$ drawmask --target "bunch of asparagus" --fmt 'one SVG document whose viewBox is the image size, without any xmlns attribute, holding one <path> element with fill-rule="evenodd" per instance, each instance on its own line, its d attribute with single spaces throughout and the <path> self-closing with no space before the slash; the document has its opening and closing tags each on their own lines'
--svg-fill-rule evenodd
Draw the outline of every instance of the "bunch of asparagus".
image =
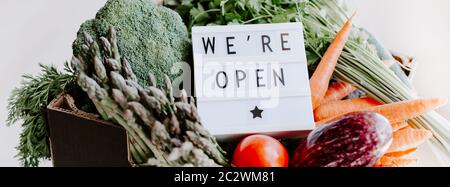
<svg viewBox="0 0 450 187">
<path fill-rule="evenodd" d="M 171 81 L 166 75 L 163 90 L 156 88 L 156 78 L 149 72 L 150 83 L 146 88 L 138 84 L 136 76 L 125 58 L 120 56 L 117 43 L 116 29 L 111 28 L 107 37 L 101 37 L 101 47 L 92 38 L 88 33 L 84 34 L 85 39 L 82 52 L 79 56 L 72 58 L 71 64 L 75 71 L 78 85 L 86 92 L 95 105 L 103 119 L 113 121 L 126 129 L 130 142 L 130 149 L 133 161 L 139 165 L 154 166 L 227 166 L 228 162 L 223 151 L 215 139 L 202 125 L 192 97 L 188 97 L 184 90 L 176 102 L 173 95 Z"/>
</svg>

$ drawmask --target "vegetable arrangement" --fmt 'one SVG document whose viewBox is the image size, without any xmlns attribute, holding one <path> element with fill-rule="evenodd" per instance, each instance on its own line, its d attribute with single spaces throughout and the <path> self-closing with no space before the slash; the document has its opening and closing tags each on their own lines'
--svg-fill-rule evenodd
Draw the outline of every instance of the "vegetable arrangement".
<svg viewBox="0 0 450 187">
<path fill-rule="evenodd" d="M 81 52 L 81 58 L 74 57 L 71 62 L 74 69 L 78 85 L 85 91 L 93 102 L 103 119 L 113 121 L 122 126 L 127 132 L 131 141 L 131 151 L 133 159 L 137 164 L 147 164 L 153 166 L 214 166 L 227 165 L 229 161 L 224 157 L 224 153 L 216 141 L 201 124 L 193 99 L 188 100 L 185 91 L 178 102 L 174 100 L 170 79 L 166 75 L 165 82 L 165 90 L 161 90 L 156 87 L 156 80 L 152 73 L 149 77 L 148 86 L 142 86 L 138 84 L 137 79 L 127 59 L 119 52 L 117 37 L 115 29 L 111 28 L 107 38 L 101 36 L 102 45 L 98 45 L 89 34 L 85 33 L 84 51 Z"/>
<path fill-rule="evenodd" d="M 437 98 L 429 99 L 419 99 L 415 100 L 398 102 L 382 105 L 377 101 L 369 97 L 334 101 L 327 103 L 322 102 L 326 92 L 332 92 L 336 90 L 333 86 L 330 91 L 326 91 L 325 85 L 329 82 L 337 62 L 337 58 L 341 53 L 348 36 L 350 26 L 353 17 L 351 17 L 337 34 L 335 38 L 325 53 L 310 81 L 311 91 L 316 125 L 320 127 L 318 131 L 322 131 L 320 126 L 328 126 L 322 128 L 329 128 L 339 122 L 332 123 L 331 125 L 326 123 L 349 113 L 359 111 L 374 112 L 382 115 L 388 120 L 388 124 L 393 124 L 391 128 L 394 129 L 393 142 L 386 153 L 393 153 L 407 151 L 405 154 L 396 154 L 389 156 L 389 159 L 380 159 L 376 166 L 404 166 L 400 163 L 408 164 L 412 163 L 414 159 L 403 159 L 402 157 L 415 151 L 408 151 L 414 149 L 433 135 L 429 130 L 413 130 L 408 127 L 404 127 L 404 121 L 435 109 L 440 106 L 447 103 L 447 99 L 441 99 Z M 301 166 L 329 166 L 329 162 L 318 164 L 298 164 Z M 342 126 L 357 123 L 364 120 L 358 120 L 355 122 L 350 122 L 343 117 L 345 122 Z M 300 158 L 306 154 L 311 154 L 309 149 L 300 151 Z M 344 93 L 349 89 L 344 86 L 341 86 L 342 91 L 337 92 Z M 375 162 L 369 162 L 359 166 L 372 166 Z M 329 161 L 333 165 L 338 164 L 332 159 Z M 376 149 L 378 155 L 384 149 Z M 339 166 L 353 166 L 350 164 L 336 165 Z M 308 145 L 313 144 L 308 138 Z M 340 147 L 336 150 L 342 149 L 346 147 Z M 345 85 L 347 83 L 336 83 Z M 360 137 L 358 134 L 353 137 Z M 373 157 L 378 160 L 380 157 Z M 322 103 L 319 107 L 317 103 Z M 352 118 L 362 118 L 356 116 Z M 350 160 L 347 156 L 342 156 Z M 382 129 L 387 128 L 378 127 Z M 348 147 L 356 146 L 354 145 Z"/>
<path fill-rule="evenodd" d="M 333 99 L 328 103 L 322 101 L 326 94 L 334 92 L 343 93 L 353 89 L 347 87 L 347 83 L 336 83 L 342 91 L 333 86 L 329 92 L 326 86 L 330 81 L 331 76 L 350 32 L 352 16 L 344 25 L 330 45 L 325 54 L 311 78 L 310 83 L 315 118 L 318 128 L 311 132 L 306 141 L 295 151 L 293 160 L 291 165 L 295 167 L 320 167 L 339 166 L 346 167 L 377 166 L 381 167 L 400 166 L 413 163 L 414 159 L 407 159 L 401 158 L 415 151 L 417 147 L 431 137 L 432 133 L 427 130 L 416 130 L 409 127 L 404 127 L 404 121 L 430 111 L 446 103 L 448 100 L 438 99 L 422 99 L 392 103 L 383 105 L 370 97 L 344 100 Z M 339 98 L 346 97 L 342 93 Z M 384 152 L 389 155 L 383 156 Z M 351 112 L 364 111 L 360 113 Z"/>
<path fill-rule="evenodd" d="M 409 81 L 397 63 L 388 63 L 396 60 L 369 32 L 352 25 L 353 16 L 347 17 L 345 5 L 336 0 L 309 0 L 299 1 L 277 0 L 248 1 L 234 0 L 166 0 L 163 8 L 148 0 L 109 0 L 93 19 L 82 24 L 73 45 L 72 69 L 67 65 L 63 73 L 50 66 L 42 66 L 44 74 L 36 76 L 26 76 L 22 87 L 14 91 L 9 101 L 9 125 L 22 119 L 24 129 L 18 149 L 20 158 L 25 166 L 37 166 L 40 159 L 50 158 L 45 116 L 45 108 L 52 99 L 63 93 L 73 94 L 84 111 L 100 114 L 102 119 L 111 121 L 125 128 L 129 136 L 131 155 L 135 164 L 143 166 L 194 166 L 283 167 L 291 166 L 298 167 L 339 166 L 354 167 L 371 166 L 386 167 L 403 166 L 413 163 L 417 160 L 406 157 L 417 150 L 418 146 L 430 139 L 446 154 L 450 156 L 450 123 L 432 110 L 447 104 L 447 100 L 438 98 L 425 99 L 417 97 Z M 234 149 L 234 155 L 227 155 L 212 135 L 202 126 L 193 98 L 187 98 L 185 91 L 176 99 L 173 94 L 171 82 L 177 75 L 182 62 L 191 62 L 189 32 L 194 25 L 209 25 L 275 23 L 282 22 L 303 22 L 304 28 L 308 65 L 312 75 L 310 80 L 314 117 L 317 127 L 297 148 L 289 159 L 288 150 L 278 140 L 264 135 L 254 135 L 244 138 Z M 363 96 L 351 97 L 356 92 L 363 92 Z"/>
<path fill-rule="evenodd" d="M 383 103 L 390 103 L 413 100 L 418 98 L 415 92 L 409 88 L 409 86 L 396 76 L 396 74 L 386 67 L 382 60 L 374 52 L 370 52 L 370 40 L 364 40 L 363 45 L 357 40 L 350 40 L 347 44 L 336 67 L 335 73 L 336 77 L 343 81 L 347 81 L 373 98 Z M 430 130 L 433 134 L 433 145 L 441 149 L 443 154 L 450 155 L 450 123 L 445 119 L 434 111 L 430 111 L 414 118 L 408 121 L 408 124 L 415 128 Z M 320 26 L 320 31 L 325 32 L 337 24 L 342 24 L 345 16 L 345 14 L 340 6 L 335 9 L 330 9 L 325 19 L 318 12 L 314 13 L 314 18 L 324 20 L 323 25 Z M 319 5 L 328 5 L 334 1 L 320 1 L 313 1 Z M 336 16 L 335 19 L 329 19 L 331 15 Z"/>
<path fill-rule="evenodd" d="M 280 1 L 240 1 L 236 0 L 218 1 L 191 0 L 187 1 L 169 0 L 164 3 L 178 12 L 187 23 L 188 29 L 194 25 L 256 24 L 261 23 L 296 22 L 302 22 L 304 26 L 308 65 L 311 71 L 315 70 L 319 61 L 324 58 L 324 54 L 331 42 L 347 19 L 346 8 L 343 1 L 331 0 Z M 392 55 L 375 39 L 367 31 L 353 26 L 347 42 L 335 68 L 328 67 L 334 70 L 333 76 L 345 84 L 350 84 L 370 97 L 381 103 L 385 104 L 405 101 L 410 102 L 418 98 L 417 94 L 412 90 L 410 82 L 404 78 L 404 73 L 399 71 L 397 62 L 390 66 L 386 66 L 385 62 L 392 60 Z M 432 141 L 434 146 L 438 147 L 445 155 L 450 156 L 450 122 L 432 110 L 443 103 L 442 99 L 427 106 L 415 106 L 416 111 L 404 111 L 404 119 L 411 118 L 407 123 L 412 127 L 431 131 L 433 135 Z M 403 123 L 394 123 L 397 128 L 404 126 Z M 399 107 L 395 109 L 405 110 L 406 108 Z M 324 93 L 313 93 L 320 96 Z"/>
<path fill-rule="evenodd" d="M 163 75 L 168 75 L 173 79 L 177 74 L 182 62 L 187 61 L 190 51 L 190 42 L 187 30 L 178 14 L 166 8 L 154 5 L 151 1 L 141 0 L 131 1 L 111 0 L 98 12 L 95 19 L 89 20 L 82 24 L 75 40 L 72 46 L 74 55 L 79 57 L 84 49 L 84 32 L 89 33 L 96 42 L 100 42 L 100 36 L 106 35 L 113 24 L 120 30 L 117 37 L 124 42 L 118 43 L 118 48 L 130 61 L 130 65 L 136 72 L 137 79 L 141 83 L 149 83 L 148 72 L 155 73 L 158 83 L 164 83 Z M 50 159 L 49 138 L 46 119 L 46 106 L 60 94 L 76 92 L 70 95 L 76 98 L 78 105 L 83 111 L 96 113 L 95 109 L 90 100 L 75 82 L 73 71 L 66 62 L 64 73 L 51 66 L 41 65 L 43 72 L 39 75 L 24 75 L 24 80 L 21 87 L 15 89 L 9 99 L 8 106 L 9 113 L 7 123 L 9 125 L 22 121 L 23 130 L 20 136 L 20 142 L 17 148 L 19 158 L 23 166 L 38 166 L 40 161 L 44 159 Z M 132 16 L 135 19 L 127 19 Z"/>
</svg>

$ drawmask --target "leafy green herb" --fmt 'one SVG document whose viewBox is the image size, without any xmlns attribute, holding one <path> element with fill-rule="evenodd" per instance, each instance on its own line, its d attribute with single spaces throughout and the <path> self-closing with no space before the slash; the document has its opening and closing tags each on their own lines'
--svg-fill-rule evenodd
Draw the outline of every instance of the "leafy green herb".
<svg viewBox="0 0 450 187">
<path fill-rule="evenodd" d="M 66 62 L 64 72 L 60 72 L 54 67 L 40 64 L 42 73 L 36 76 L 27 74 L 23 76 L 23 81 L 20 87 L 14 90 L 8 101 L 8 107 L 9 112 L 7 120 L 7 124 L 10 125 L 20 121 L 22 122 L 23 131 L 20 135 L 20 142 L 17 149 L 19 151 L 18 156 L 23 166 L 38 166 L 41 159 L 50 159 L 49 142 L 48 143 L 49 137 L 46 122 L 46 107 L 53 99 L 63 92 L 70 89 L 77 84 L 74 81 L 73 72 Z"/>
<path fill-rule="evenodd" d="M 165 1 L 165 5 L 177 11 L 181 16 L 187 25 L 190 31 L 192 26 L 207 25 L 247 24 L 273 23 L 292 22 L 297 22 L 302 20 L 302 11 L 307 2 L 295 0 L 216 0 L 212 1 L 206 0 L 171 0 L 169 1 Z M 313 32 L 307 32 L 310 30 L 306 30 L 306 35 L 312 38 L 306 47 L 308 52 L 308 64 L 314 64 L 320 60 L 320 54 L 323 54 L 325 48 L 332 38 L 332 36 L 319 36 Z"/>
</svg>

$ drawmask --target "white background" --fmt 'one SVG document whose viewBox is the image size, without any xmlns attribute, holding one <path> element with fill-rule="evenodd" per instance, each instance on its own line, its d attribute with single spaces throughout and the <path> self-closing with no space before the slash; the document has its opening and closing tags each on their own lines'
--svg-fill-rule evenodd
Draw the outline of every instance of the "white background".
<svg viewBox="0 0 450 187">
<path fill-rule="evenodd" d="M 22 73 L 38 73 L 38 62 L 52 63 L 61 67 L 63 62 L 71 58 L 71 45 L 80 24 L 85 20 L 94 17 L 96 11 L 104 4 L 105 0 L 9 0 L 0 0 L 0 115 L 0 166 L 18 166 L 15 147 L 18 142 L 19 126 L 5 127 L 5 122 L 7 114 L 6 107 L 7 99 L 12 89 L 19 85 Z M 439 96 L 450 97 L 450 61 L 447 57 L 450 53 L 450 0 L 348 0 L 349 4 L 359 12 L 356 18 L 356 24 L 369 30 L 390 48 L 403 53 L 411 54 L 418 58 L 420 65 L 414 81 L 417 88 L 423 96 Z M 450 119 L 450 105 L 438 111 Z M 433 161 L 425 161 L 420 165 L 433 165 Z M 51 166 L 48 162 L 43 166 Z"/>
</svg>

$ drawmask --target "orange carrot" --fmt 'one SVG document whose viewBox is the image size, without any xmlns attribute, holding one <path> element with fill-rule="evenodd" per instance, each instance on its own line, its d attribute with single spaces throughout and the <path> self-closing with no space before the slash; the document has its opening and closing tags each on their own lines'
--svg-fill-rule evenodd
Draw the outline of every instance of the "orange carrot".
<svg viewBox="0 0 450 187">
<path fill-rule="evenodd" d="M 326 51 L 321 60 L 318 66 L 312 76 L 310 80 L 310 85 L 312 96 L 312 101 L 313 109 L 317 108 L 325 95 L 329 82 L 334 71 L 336 65 L 341 53 L 344 48 L 351 30 L 353 15 L 344 25 L 342 29 L 337 33 L 334 39 Z"/>
<path fill-rule="evenodd" d="M 405 151 L 394 152 L 390 153 L 387 153 L 383 156 L 392 157 L 401 157 L 411 154 L 417 150 L 417 148 L 413 148 Z"/>
<path fill-rule="evenodd" d="M 383 156 L 375 165 L 375 167 L 404 167 L 413 164 L 417 162 L 417 159 L 408 159 L 391 157 Z"/>
<path fill-rule="evenodd" d="M 390 153 L 404 151 L 417 147 L 432 137 L 432 133 L 430 131 L 422 129 L 414 129 L 409 127 L 404 129 L 403 129 L 393 133 L 392 142 L 392 143 L 387 152 L 388 153 Z"/>
<path fill-rule="evenodd" d="M 314 115 L 315 121 L 320 121 L 329 118 L 337 117 L 348 113 L 365 110 L 366 109 L 375 106 L 379 105 L 381 104 L 377 101 L 371 98 L 356 98 L 354 99 L 342 100 L 338 101 L 334 101 L 320 106 L 314 111 Z"/>
<path fill-rule="evenodd" d="M 408 127 L 408 123 L 404 121 L 400 122 L 391 124 L 393 132 L 395 132 L 406 127 Z"/>
<path fill-rule="evenodd" d="M 399 123 L 404 120 L 409 119 L 420 116 L 422 114 L 433 110 L 447 103 L 448 99 L 435 98 L 430 99 L 420 99 L 414 100 L 404 101 L 393 103 L 372 107 L 363 110 L 366 111 L 375 112 L 380 114 L 384 116 L 389 120 L 391 124 Z M 322 120 L 316 123 L 318 126 L 327 122 L 339 116 L 333 116 Z M 340 115 L 347 114 L 344 113 Z"/>
<path fill-rule="evenodd" d="M 404 120 L 409 119 L 420 116 L 422 114 L 433 110 L 447 103 L 448 99 L 434 98 L 429 99 L 421 99 L 406 101 L 397 102 L 374 107 L 367 110 L 368 111 L 376 112 L 381 114 L 387 118 L 392 124 L 401 122 Z"/>
<path fill-rule="evenodd" d="M 336 82 L 329 86 L 328 90 L 326 92 L 324 97 L 320 103 L 320 105 L 319 106 L 330 102 L 340 100 L 347 96 L 356 90 L 357 89 L 350 84 L 345 82 Z"/>
</svg>

